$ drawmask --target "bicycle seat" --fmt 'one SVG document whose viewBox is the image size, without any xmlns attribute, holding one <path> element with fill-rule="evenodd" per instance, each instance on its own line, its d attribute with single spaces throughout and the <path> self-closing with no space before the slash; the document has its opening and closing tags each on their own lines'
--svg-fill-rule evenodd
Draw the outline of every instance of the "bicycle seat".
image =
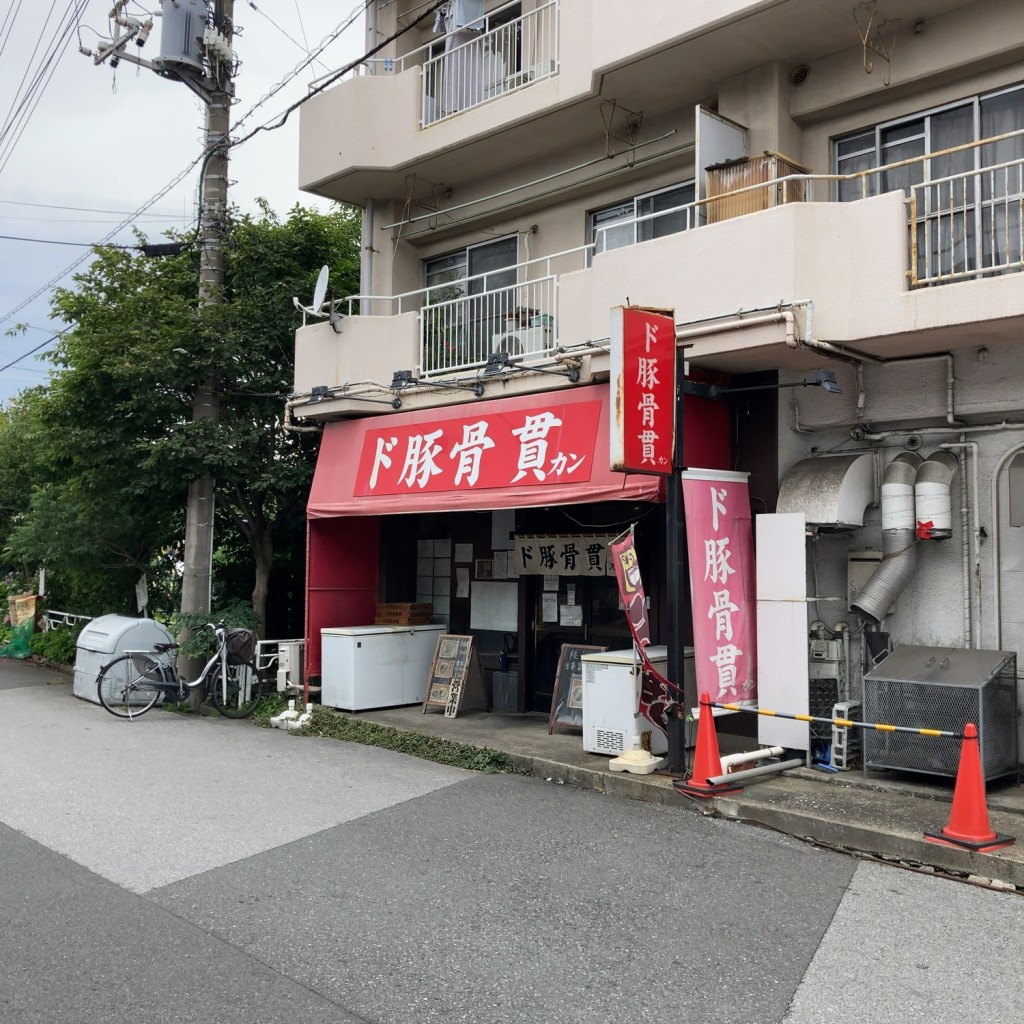
<svg viewBox="0 0 1024 1024">
<path fill-rule="evenodd" d="M 171 642 L 172 643 L 155 643 L 152 649 L 158 653 L 166 653 L 178 648 L 179 644 Z"/>
</svg>

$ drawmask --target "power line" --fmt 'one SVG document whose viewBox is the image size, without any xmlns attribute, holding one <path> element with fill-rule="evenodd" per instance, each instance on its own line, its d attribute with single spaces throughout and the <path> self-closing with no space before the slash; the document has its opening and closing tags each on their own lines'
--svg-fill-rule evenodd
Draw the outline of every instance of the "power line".
<svg viewBox="0 0 1024 1024">
<path fill-rule="evenodd" d="M 325 79 L 303 97 L 285 109 L 276 123 L 259 126 L 248 134 L 232 142 L 233 147 L 244 143 L 262 131 L 271 131 L 284 126 L 291 113 L 312 98 L 332 85 L 342 77 L 425 20 L 450 0 L 436 0 L 412 21 L 381 41 L 361 56 Z"/>
<path fill-rule="evenodd" d="M 260 126 L 242 138 L 229 142 L 232 149 L 240 146 L 262 131 L 271 131 L 284 125 L 290 113 L 384 48 L 411 30 L 441 7 L 448 0 L 435 0 L 418 17 L 342 68 L 285 110 L 276 124 Z M 173 179 L 95 245 L 104 245 L 137 217 L 169 192 L 187 176 L 195 166 L 207 158 L 208 153 L 204 151 Z M 87 252 L 16 306 L 0 319 L 0 323 L 11 320 L 14 315 L 59 282 L 88 258 Z M 242 119 L 236 122 L 236 127 L 252 114 L 256 109 L 295 76 L 302 67 L 308 66 L 308 60 L 258 102 Z M 330 37 L 331 42 L 346 28 L 350 25 L 361 8 L 356 8 L 348 20 L 340 26 Z M 326 43 L 316 52 L 321 52 Z M 33 349 L 27 356 L 38 349 Z"/>
<path fill-rule="evenodd" d="M 0 234 L 0 240 L 15 241 L 72 246 L 81 246 L 93 248 L 101 244 L 105 244 L 106 247 L 120 249 L 136 249 L 141 247 L 107 243 L 88 243 L 50 239 L 42 239 L 19 236 L 13 236 Z"/>
</svg>

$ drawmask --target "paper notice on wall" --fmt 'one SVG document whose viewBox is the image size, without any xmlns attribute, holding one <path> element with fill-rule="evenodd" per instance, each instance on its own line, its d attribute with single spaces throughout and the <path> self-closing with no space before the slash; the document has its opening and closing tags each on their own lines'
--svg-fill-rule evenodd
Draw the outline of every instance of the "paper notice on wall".
<svg viewBox="0 0 1024 1024">
<path fill-rule="evenodd" d="M 470 576 L 468 567 L 465 568 L 459 567 L 456 570 L 456 598 L 468 598 L 470 595 Z"/>
<path fill-rule="evenodd" d="M 543 576 L 543 587 L 544 591 L 557 591 L 559 588 L 559 576 L 556 574 L 548 574 Z"/>
<path fill-rule="evenodd" d="M 544 593 L 542 596 L 542 621 L 546 623 L 558 623 L 558 602 L 556 593 Z"/>
<path fill-rule="evenodd" d="M 560 606 L 560 624 L 564 626 L 575 627 L 582 627 L 582 606 L 576 605 L 568 605 L 564 604 Z"/>
<path fill-rule="evenodd" d="M 492 566 L 493 578 L 498 579 L 505 579 L 508 577 L 509 551 L 494 551 L 492 557 Z"/>
<path fill-rule="evenodd" d="M 467 564 L 473 560 L 473 545 L 470 543 L 457 543 L 455 546 L 455 552 L 454 559 L 456 563 Z"/>
</svg>

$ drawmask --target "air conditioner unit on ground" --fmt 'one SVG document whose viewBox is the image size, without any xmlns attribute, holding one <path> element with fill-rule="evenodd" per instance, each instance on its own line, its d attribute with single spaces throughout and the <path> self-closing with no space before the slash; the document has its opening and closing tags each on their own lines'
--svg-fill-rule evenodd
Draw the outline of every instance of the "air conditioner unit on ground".
<svg viewBox="0 0 1024 1024">
<path fill-rule="evenodd" d="M 550 327 L 523 327 L 492 335 L 491 352 L 506 352 L 510 356 L 518 356 L 540 354 L 547 352 L 550 348 L 552 343 L 552 332 Z"/>
<path fill-rule="evenodd" d="M 277 692 L 284 692 L 290 689 L 303 687 L 303 677 L 304 641 L 299 640 L 293 641 L 283 641 L 278 644 L 277 677 Z"/>
</svg>

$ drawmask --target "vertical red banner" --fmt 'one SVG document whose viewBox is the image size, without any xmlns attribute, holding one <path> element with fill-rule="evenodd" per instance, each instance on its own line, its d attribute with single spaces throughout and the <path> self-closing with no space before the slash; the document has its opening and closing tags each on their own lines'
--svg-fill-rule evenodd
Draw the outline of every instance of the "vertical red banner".
<svg viewBox="0 0 1024 1024">
<path fill-rule="evenodd" d="M 731 702 L 756 700 L 756 628 L 755 571 L 747 473 L 690 469 L 681 473 L 690 571 L 695 662 L 698 693 L 708 693 L 712 701 Z"/>
<path fill-rule="evenodd" d="M 612 400 L 610 451 L 610 468 L 614 471 L 660 474 L 671 474 L 675 441 L 676 353 L 674 314 L 672 310 L 631 307 L 614 307 L 611 312 L 610 377 Z"/>
<path fill-rule="evenodd" d="M 646 597 L 643 586 L 631 528 L 608 544 L 619 585 L 620 594 L 641 666 L 641 688 L 638 711 L 651 723 L 667 735 L 667 707 L 672 701 L 670 692 L 671 684 L 654 669 L 646 653 L 646 647 L 650 645 L 650 636 Z"/>
</svg>

